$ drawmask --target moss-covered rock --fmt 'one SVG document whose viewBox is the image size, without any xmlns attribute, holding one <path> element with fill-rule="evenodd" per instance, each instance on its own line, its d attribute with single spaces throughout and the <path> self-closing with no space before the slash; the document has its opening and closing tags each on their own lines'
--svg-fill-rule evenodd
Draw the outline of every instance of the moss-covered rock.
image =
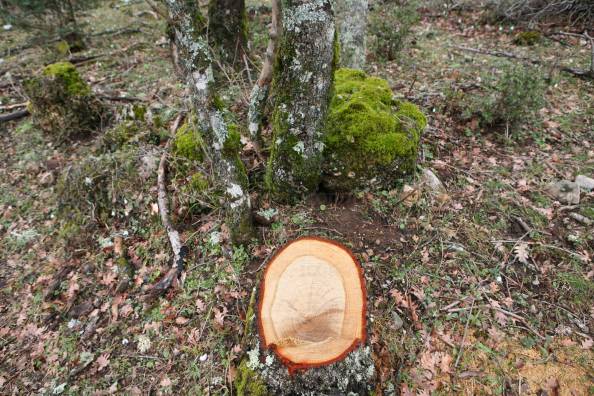
<svg viewBox="0 0 594 396">
<path fill-rule="evenodd" d="M 88 134 L 101 126 L 105 114 L 104 107 L 96 98 L 88 85 L 82 78 L 72 63 L 66 62 L 59 62 L 47 66 L 40 75 L 26 81 L 24 85 L 25 91 L 30 100 L 29 108 L 37 125 L 42 129 L 50 134 L 59 141 L 79 135 Z"/>
<path fill-rule="evenodd" d="M 265 384 L 256 372 L 248 367 L 247 360 L 243 360 L 237 369 L 237 376 L 235 382 L 235 387 L 237 396 L 264 396 L 269 394 L 269 393 Z"/>
<path fill-rule="evenodd" d="M 395 179 L 414 172 L 416 163 L 419 140 L 426 125 L 426 118 L 418 108 L 411 103 L 394 100 L 392 92 L 386 80 L 367 76 L 363 71 L 348 69 L 339 69 L 335 74 L 335 91 L 330 106 L 326 130 L 323 184 L 327 189 L 337 191 L 349 191 L 355 188 L 369 185 L 373 182 L 379 185 L 390 185 Z"/>
<path fill-rule="evenodd" d="M 526 32 L 521 32 L 516 35 L 513 41 L 514 44 L 522 46 L 532 46 L 537 44 L 541 41 L 542 37 L 541 33 L 537 31 L 524 31 Z"/>
</svg>

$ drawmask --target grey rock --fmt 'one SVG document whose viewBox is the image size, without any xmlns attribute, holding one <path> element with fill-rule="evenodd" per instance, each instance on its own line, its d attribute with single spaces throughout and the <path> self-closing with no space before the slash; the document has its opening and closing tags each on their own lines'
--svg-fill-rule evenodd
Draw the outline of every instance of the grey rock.
<svg viewBox="0 0 594 396">
<path fill-rule="evenodd" d="M 555 199 L 562 203 L 568 204 L 572 205 L 579 204 L 580 200 L 580 188 L 577 183 L 566 180 L 562 180 L 557 182 L 549 184 L 547 188 L 548 193 Z"/>
<path fill-rule="evenodd" d="M 392 312 L 393 320 L 393 325 L 396 330 L 400 329 L 403 325 L 403 320 L 396 312 Z"/>
<path fill-rule="evenodd" d="M 578 175 L 575 180 L 575 182 L 582 190 L 589 191 L 594 190 L 594 179 L 586 176 L 584 175 Z"/>
<path fill-rule="evenodd" d="M 423 169 L 422 174 L 422 180 L 432 193 L 436 193 L 437 194 L 445 192 L 445 188 L 443 184 L 435 174 L 434 172 L 429 169 Z"/>
</svg>

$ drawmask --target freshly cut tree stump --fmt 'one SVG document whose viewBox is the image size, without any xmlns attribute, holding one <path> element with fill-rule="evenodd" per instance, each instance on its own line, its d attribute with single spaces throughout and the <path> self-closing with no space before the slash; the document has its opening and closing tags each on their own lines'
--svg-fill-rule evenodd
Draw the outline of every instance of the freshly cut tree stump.
<svg viewBox="0 0 594 396">
<path fill-rule="evenodd" d="M 277 394 L 332 394 L 336 392 L 353 392 L 357 394 L 366 394 L 368 381 L 374 376 L 374 367 L 370 355 L 370 348 L 364 346 L 366 331 L 366 291 L 361 267 L 348 249 L 335 241 L 316 237 L 303 237 L 288 244 L 278 251 L 268 263 L 261 286 L 258 310 L 258 322 L 261 351 L 249 351 L 251 367 L 258 370 L 270 389 Z"/>
</svg>

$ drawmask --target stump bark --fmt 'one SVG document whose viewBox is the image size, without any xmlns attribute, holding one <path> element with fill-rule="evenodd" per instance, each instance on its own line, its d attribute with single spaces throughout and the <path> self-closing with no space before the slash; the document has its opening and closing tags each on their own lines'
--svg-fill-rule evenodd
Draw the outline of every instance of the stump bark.
<svg viewBox="0 0 594 396">
<path fill-rule="evenodd" d="M 248 367 L 258 372 L 267 385 L 269 391 L 275 394 L 368 394 L 375 373 L 370 348 L 365 345 L 366 325 L 366 291 L 361 267 L 348 249 L 335 241 L 316 237 L 304 237 L 291 242 L 278 251 L 268 263 L 261 286 L 257 313 L 258 319 L 259 343 L 249 353 Z"/>
</svg>

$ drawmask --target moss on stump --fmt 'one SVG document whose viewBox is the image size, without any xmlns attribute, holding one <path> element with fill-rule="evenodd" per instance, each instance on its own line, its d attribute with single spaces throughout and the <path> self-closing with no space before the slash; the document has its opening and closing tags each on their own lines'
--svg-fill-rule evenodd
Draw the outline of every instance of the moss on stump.
<svg viewBox="0 0 594 396">
<path fill-rule="evenodd" d="M 372 184 L 388 187 L 396 179 L 412 173 L 415 168 L 420 137 L 426 126 L 426 119 L 422 112 L 412 103 L 395 100 L 387 81 L 376 77 L 369 77 L 362 71 L 350 69 L 339 69 L 335 74 L 335 91 L 330 106 L 326 129 L 323 171 L 323 186 L 331 191 L 348 191 Z"/>
<path fill-rule="evenodd" d="M 83 80 L 73 64 L 66 62 L 60 62 L 46 66 L 41 75 L 28 80 L 24 85 L 25 91 L 30 100 L 29 108 L 37 125 L 56 139 L 60 141 L 77 136 L 88 134 L 100 126 L 105 112 L 102 104 L 96 99 L 87 83 Z"/>
</svg>

